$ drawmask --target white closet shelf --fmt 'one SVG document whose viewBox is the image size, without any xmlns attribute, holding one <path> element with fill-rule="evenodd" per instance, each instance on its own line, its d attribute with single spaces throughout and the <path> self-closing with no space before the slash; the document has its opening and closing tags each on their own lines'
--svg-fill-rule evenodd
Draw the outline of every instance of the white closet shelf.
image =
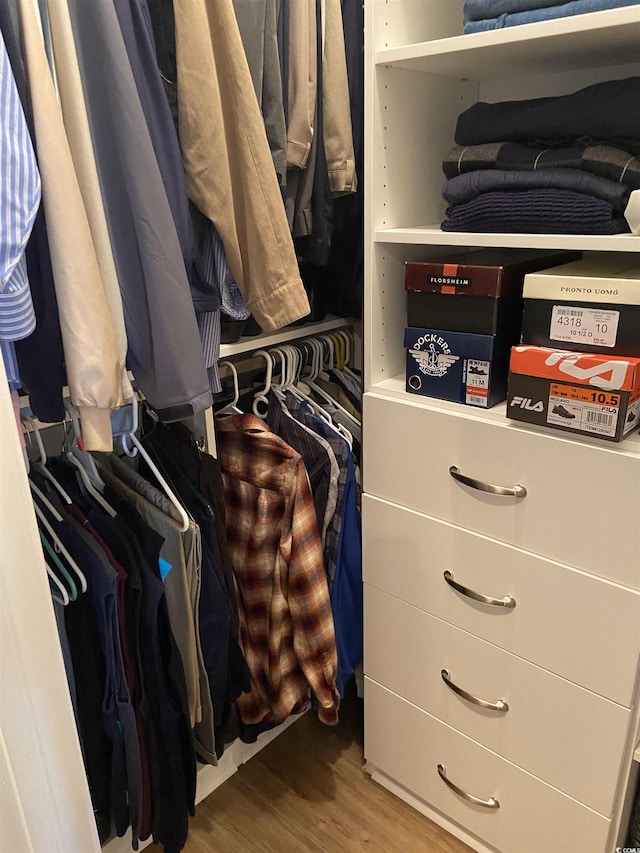
<svg viewBox="0 0 640 853">
<path fill-rule="evenodd" d="M 537 75 L 543 67 L 545 73 L 562 72 L 638 62 L 640 37 L 640 5 L 607 11 L 595 12 L 531 24 L 382 49 L 376 52 L 376 66 L 387 66 L 460 79 L 467 78 L 481 81 Z"/>
<path fill-rule="evenodd" d="M 484 409 L 430 397 L 411 394 L 406 391 L 406 378 L 404 373 L 373 383 L 369 389 L 370 393 L 401 400 L 412 405 L 452 413 L 459 417 L 501 424 L 507 428 L 527 432 L 534 432 L 579 444 L 590 444 L 596 447 L 625 455 L 640 456 L 640 433 L 636 432 L 620 443 L 608 442 L 580 434 L 575 436 L 563 431 L 538 427 L 509 420 L 506 415 L 506 402 L 502 402 L 489 409 Z M 640 762 L 640 743 L 634 756 Z"/>
<path fill-rule="evenodd" d="M 560 249 L 589 251 L 640 252 L 640 236 L 627 234 L 609 235 L 534 234 L 451 232 L 442 231 L 437 223 L 431 225 L 375 229 L 375 243 L 455 246 L 506 247 L 540 249 Z"/>
<path fill-rule="evenodd" d="M 273 346 L 290 341 L 320 334 L 347 327 L 353 324 L 353 320 L 345 318 L 334 318 L 320 322 L 312 322 L 303 326 L 289 327 L 274 333 L 270 333 L 249 337 L 245 337 L 234 343 L 222 344 L 220 350 L 220 358 L 225 359 L 235 355 L 254 351 L 261 348 Z"/>
</svg>

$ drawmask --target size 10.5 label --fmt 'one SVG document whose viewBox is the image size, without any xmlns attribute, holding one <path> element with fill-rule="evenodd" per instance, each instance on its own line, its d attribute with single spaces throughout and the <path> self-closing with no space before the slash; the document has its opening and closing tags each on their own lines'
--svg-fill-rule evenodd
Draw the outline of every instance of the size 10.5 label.
<svg viewBox="0 0 640 853">
<path fill-rule="evenodd" d="M 616 311 L 590 308 L 554 305 L 551 320 L 549 337 L 553 340 L 562 341 L 578 344 L 587 344 L 595 346 L 611 347 L 615 346 L 620 313 Z"/>
<path fill-rule="evenodd" d="M 617 429 L 621 398 L 620 394 L 611 393 L 555 383 L 551 383 L 549 391 L 549 400 L 547 414 L 547 423 L 598 435 L 615 437 Z"/>
</svg>

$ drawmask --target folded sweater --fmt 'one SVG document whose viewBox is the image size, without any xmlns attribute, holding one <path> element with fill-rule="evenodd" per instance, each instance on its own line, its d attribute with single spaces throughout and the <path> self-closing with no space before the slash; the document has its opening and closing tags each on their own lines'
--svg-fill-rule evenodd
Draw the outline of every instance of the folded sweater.
<svg viewBox="0 0 640 853">
<path fill-rule="evenodd" d="M 536 171 L 481 170 L 467 173 L 446 181 L 442 189 L 442 197 L 452 204 L 463 204 L 486 192 L 499 191 L 519 191 L 538 188 L 563 189 L 590 195 L 608 202 L 611 206 L 614 215 L 622 215 L 629 200 L 630 190 L 625 186 L 578 170 L 564 169 L 545 169 Z"/>
<path fill-rule="evenodd" d="M 598 146 L 543 149 L 510 142 L 497 142 L 471 146 L 453 146 L 443 160 L 443 172 L 447 178 L 482 169 L 496 169 L 514 171 L 546 170 L 551 169 L 580 169 L 585 172 L 623 184 L 632 190 L 640 188 L 640 158 L 618 148 L 605 145 Z"/>
<path fill-rule="evenodd" d="M 636 108 L 640 102 L 640 76 L 597 83 L 565 96 L 493 103 L 477 102 L 458 117 L 454 141 L 462 146 L 503 141 L 523 142 L 541 147 L 558 147 L 575 144 L 576 140 L 583 140 L 585 145 L 592 141 L 607 142 L 635 154 L 640 152 L 640 110 Z"/>
<path fill-rule="evenodd" d="M 447 218 L 441 225 L 442 230 L 499 233 L 602 234 L 628 233 L 629 227 L 624 219 L 614 217 L 611 204 L 595 197 L 563 189 L 529 189 L 515 192 L 496 191 L 484 193 L 464 204 L 450 206 L 446 211 Z"/>
</svg>

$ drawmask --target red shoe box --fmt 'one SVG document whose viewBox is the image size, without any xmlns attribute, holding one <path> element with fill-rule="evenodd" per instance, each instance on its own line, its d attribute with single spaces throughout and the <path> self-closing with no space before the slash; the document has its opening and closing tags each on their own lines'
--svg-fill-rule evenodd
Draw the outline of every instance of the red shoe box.
<svg viewBox="0 0 640 853">
<path fill-rule="evenodd" d="M 619 442 L 640 426 L 640 358 L 627 358 L 597 354 L 562 351 L 533 346 L 521 346 L 512 348 L 510 361 L 507 403 L 507 417 L 516 420 L 615 442 Z"/>
</svg>

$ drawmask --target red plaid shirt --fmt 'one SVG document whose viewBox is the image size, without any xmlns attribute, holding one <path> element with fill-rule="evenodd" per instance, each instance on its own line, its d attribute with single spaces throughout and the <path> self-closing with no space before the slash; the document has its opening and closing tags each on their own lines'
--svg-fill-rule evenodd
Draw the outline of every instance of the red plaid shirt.
<svg viewBox="0 0 640 853">
<path fill-rule="evenodd" d="M 278 724 L 291 714 L 305 709 L 309 702 L 309 686 L 319 701 L 319 718 L 330 725 L 338 721 L 339 696 L 336 688 L 337 660 L 333 618 L 315 510 L 307 474 L 301 456 L 270 430 L 263 421 L 251 414 L 216 419 L 218 453 L 225 483 L 226 517 L 228 546 L 238 589 L 241 643 L 251 674 L 252 691 L 239 697 L 237 704 L 242 720 L 247 724 L 268 721 Z"/>
</svg>

